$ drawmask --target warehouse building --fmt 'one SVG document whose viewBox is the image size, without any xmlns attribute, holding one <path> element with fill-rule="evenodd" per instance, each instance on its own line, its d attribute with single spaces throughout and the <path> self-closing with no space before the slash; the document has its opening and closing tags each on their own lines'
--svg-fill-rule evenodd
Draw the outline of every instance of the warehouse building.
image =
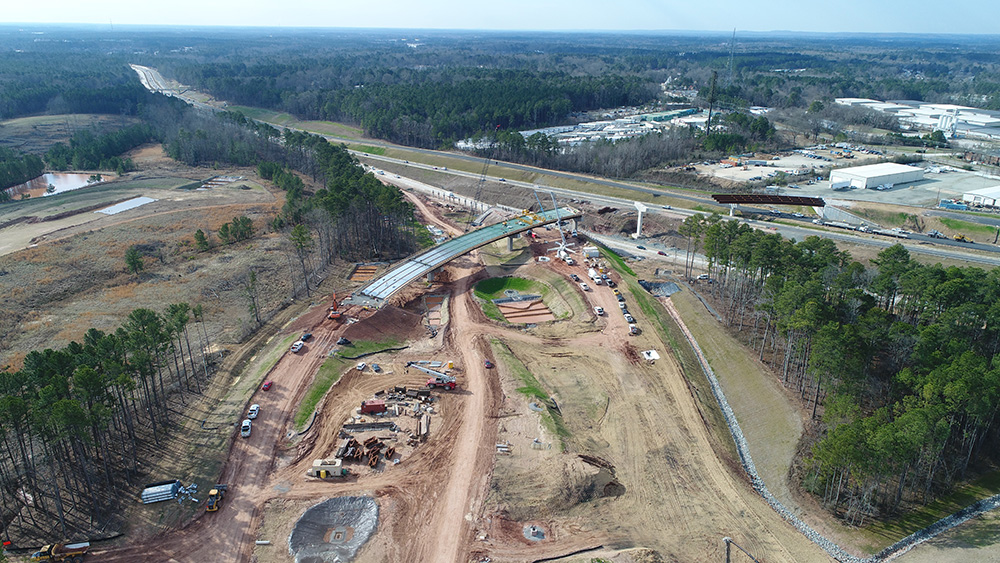
<svg viewBox="0 0 1000 563">
<path fill-rule="evenodd" d="M 871 165 L 834 170 L 830 174 L 831 185 L 841 182 L 849 182 L 851 186 L 861 189 L 876 188 L 880 186 L 897 185 L 923 180 L 925 169 L 894 163 L 882 163 Z"/>
<path fill-rule="evenodd" d="M 963 194 L 963 201 L 973 205 L 992 207 L 1000 207 L 1000 186 L 990 187 L 971 191 Z"/>
</svg>

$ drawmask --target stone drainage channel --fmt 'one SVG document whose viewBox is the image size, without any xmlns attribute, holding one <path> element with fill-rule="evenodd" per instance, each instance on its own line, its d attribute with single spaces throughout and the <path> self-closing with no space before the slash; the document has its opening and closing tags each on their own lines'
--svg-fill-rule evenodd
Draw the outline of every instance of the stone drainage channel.
<svg viewBox="0 0 1000 563">
<path fill-rule="evenodd" d="M 794 515 L 778 500 L 769 491 L 758 474 L 749 451 L 749 447 L 736 418 L 714 373 L 697 342 L 683 322 L 671 301 L 665 300 L 664 304 L 670 315 L 679 326 L 692 347 L 707 378 L 734 440 L 744 469 L 751 479 L 754 488 L 776 512 L 835 559 L 844 563 L 878 563 L 896 558 L 921 543 L 965 522 L 970 519 L 1000 506 L 1000 494 L 979 501 L 920 530 L 867 558 L 850 555 L 839 546 L 813 529 Z"/>
</svg>

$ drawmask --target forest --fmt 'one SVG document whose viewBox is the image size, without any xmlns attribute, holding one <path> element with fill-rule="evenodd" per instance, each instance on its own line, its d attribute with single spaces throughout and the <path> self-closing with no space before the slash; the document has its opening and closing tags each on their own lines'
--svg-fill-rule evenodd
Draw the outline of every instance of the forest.
<svg viewBox="0 0 1000 563">
<path fill-rule="evenodd" d="M 832 511 L 853 525 L 897 513 L 910 505 L 930 502 L 959 482 L 990 469 L 997 460 L 997 417 L 1000 393 L 1000 270 L 920 265 L 900 244 L 883 250 L 868 268 L 837 249 L 832 241 L 811 236 L 799 242 L 759 231 L 738 222 L 698 215 L 684 221 L 681 231 L 689 240 L 689 254 L 700 248 L 710 262 L 713 297 L 726 325 L 802 399 L 817 425 L 819 438 L 812 445 L 801 482 Z"/>
<path fill-rule="evenodd" d="M 115 332 L 88 331 L 80 342 L 73 342 L 62 349 L 29 352 L 20 371 L 0 371 L 0 445 L 3 461 L 0 465 L 0 506 L 5 524 L 2 539 L 20 545 L 31 544 L 35 538 L 60 537 L 95 537 L 94 530 L 121 528 L 120 501 L 130 496 L 145 471 L 140 464 L 144 446 L 164 440 L 167 427 L 176 422 L 177 414 L 169 407 L 168 398 L 173 393 L 200 393 L 215 359 L 205 354 L 210 338 L 204 327 L 201 307 L 180 303 L 168 305 L 162 312 L 136 308 Z"/>
<path fill-rule="evenodd" d="M 10 200 L 9 194 L 3 190 L 26 182 L 42 174 L 44 170 L 44 162 L 39 156 L 29 154 L 25 155 L 11 149 L 0 147 L 0 202 Z"/>
</svg>

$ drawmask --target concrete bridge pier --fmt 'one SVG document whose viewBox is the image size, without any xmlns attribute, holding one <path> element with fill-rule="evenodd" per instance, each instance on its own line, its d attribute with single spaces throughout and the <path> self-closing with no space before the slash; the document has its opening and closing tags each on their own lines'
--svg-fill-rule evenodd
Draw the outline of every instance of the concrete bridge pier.
<svg viewBox="0 0 1000 563">
<path fill-rule="evenodd" d="M 514 249 L 513 245 L 514 241 L 514 236 L 509 236 L 511 237 L 507 237 L 506 242 L 507 240 L 507 251 L 511 253 Z"/>
</svg>

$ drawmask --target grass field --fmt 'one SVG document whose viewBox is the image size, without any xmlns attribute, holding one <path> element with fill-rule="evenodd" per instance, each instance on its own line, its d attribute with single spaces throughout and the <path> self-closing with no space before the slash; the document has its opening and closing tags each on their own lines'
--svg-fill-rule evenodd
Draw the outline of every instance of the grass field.
<svg viewBox="0 0 1000 563">
<path fill-rule="evenodd" d="M 358 128 L 339 123 L 326 121 L 309 121 L 301 120 L 290 114 L 266 109 L 243 106 L 229 106 L 229 111 L 238 111 L 249 118 L 284 127 L 290 127 L 303 130 L 311 133 L 327 135 L 351 139 L 360 139 L 364 137 L 363 132 Z"/>
<path fill-rule="evenodd" d="M 977 501 L 1000 493 L 1000 472 L 993 471 L 970 483 L 957 487 L 953 492 L 926 505 L 918 508 L 898 518 L 873 523 L 861 529 L 860 534 L 864 537 L 870 552 L 875 552 Z M 990 530 L 991 544 L 995 541 L 996 530 Z M 975 538 L 968 538 L 971 542 L 975 544 Z"/>
<path fill-rule="evenodd" d="M 967 234 L 974 234 L 982 236 L 990 236 L 995 235 L 997 231 L 996 227 L 949 218 L 939 218 L 942 224 L 955 231 Z"/>
<path fill-rule="evenodd" d="M 297 430 L 301 430 L 312 415 L 319 402 L 339 379 L 343 371 L 350 365 L 350 361 L 337 357 L 329 357 L 321 366 L 312 384 L 307 391 L 294 417 L 294 425 Z"/>
</svg>

